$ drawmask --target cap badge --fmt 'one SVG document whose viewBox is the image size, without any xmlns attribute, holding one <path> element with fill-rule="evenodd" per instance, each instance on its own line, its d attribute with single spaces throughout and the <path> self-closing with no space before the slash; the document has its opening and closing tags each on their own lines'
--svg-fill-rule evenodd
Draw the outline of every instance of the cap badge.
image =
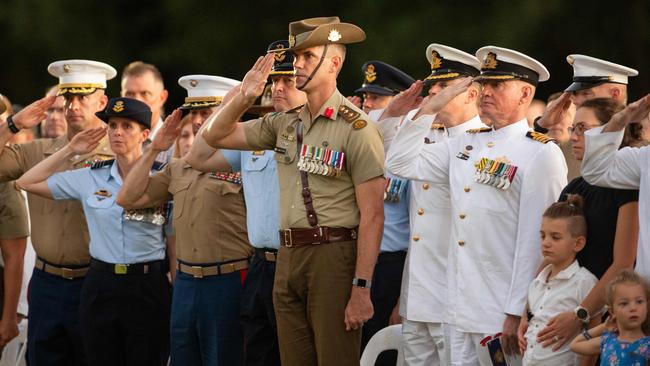
<svg viewBox="0 0 650 366">
<path fill-rule="evenodd" d="M 274 52 L 274 58 L 275 62 L 282 62 L 285 60 L 286 56 L 286 51 L 277 51 L 279 52 Z M 276 50 L 280 50 L 284 49 L 284 45 L 283 44 L 279 44 L 276 46 Z"/>
<path fill-rule="evenodd" d="M 369 64 L 366 69 L 365 74 L 365 78 L 367 82 L 371 83 L 375 81 L 377 77 L 376 74 L 374 65 L 370 64 Z"/>
<path fill-rule="evenodd" d="M 487 55 L 483 64 L 483 68 L 486 69 L 494 69 L 497 67 L 497 63 L 496 54 L 490 51 Z"/>
<path fill-rule="evenodd" d="M 332 42 L 336 42 L 340 40 L 342 37 L 339 31 L 335 29 L 331 29 L 329 33 L 327 39 Z"/>
<path fill-rule="evenodd" d="M 71 66 L 68 64 L 64 64 L 63 66 L 63 70 L 65 73 L 69 73 L 71 69 Z"/>
<path fill-rule="evenodd" d="M 123 101 L 117 101 L 114 106 L 113 109 L 114 112 L 119 113 L 123 111 L 124 110 L 124 106 Z"/>
<path fill-rule="evenodd" d="M 289 46 L 290 48 L 294 47 L 296 42 L 295 35 L 291 34 L 290 34 L 288 38 Z"/>
<path fill-rule="evenodd" d="M 190 80 L 190 86 L 192 87 L 196 87 L 198 85 L 198 81 L 196 80 Z"/>
<path fill-rule="evenodd" d="M 437 69 L 441 67 L 442 63 L 442 59 L 437 51 L 433 50 L 431 54 L 431 69 Z"/>
</svg>

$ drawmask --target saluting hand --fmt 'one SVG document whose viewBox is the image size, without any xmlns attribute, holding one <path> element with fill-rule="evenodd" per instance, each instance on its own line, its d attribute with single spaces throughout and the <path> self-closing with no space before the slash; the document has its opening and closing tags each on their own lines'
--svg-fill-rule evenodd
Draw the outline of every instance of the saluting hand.
<svg viewBox="0 0 650 366">
<path fill-rule="evenodd" d="M 58 96 L 47 96 L 30 104 L 17 113 L 12 117 L 15 124 L 21 129 L 31 128 L 37 125 L 46 118 L 46 112 L 51 105 L 53 104 L 57 97 Z"/>
<path fill-rule="evenodd" d="M 165 120 L 159 133 L 155 137 L 151 144 L 151 149 L 158 152 L 168 150 L 173 144 L 180 134 L 182 129 L 181 126 L 181 121 L 182 113 L 180 109 L 175 109 Z"/>
<path fill-rule="evenodd" d="M 381 118 L 399 117 L 407 114 L 409 111 L 419 107 L 423 99 L 421 95 L 424 83 L 419 79 L 408 88 L 395 96 L 386 108 Z"/>
<path fill-rule="evenodd" d="M 556 125 L 564 123 L 564 121 L 569 113 L 570 108 L 572 104 L 571 98 L 571 94 L 568 92 L 564 92 L 560 97 L 550 102 L 546 108 L 544 112 L 537 122 L 538 125 L 542 127 L 547 129 L 551 128 Z"/>
<path fill-rule="evenodd" d="M 457 83 L 446 87 L 436 94 L 427 98 L 422 104 L 419 113 L 421 115 L 426 114 L 435 114 L 439 112 L 454 98 L 467 90 L 473 81 L 471 77 L 464 77 Z"/>
<path fill-rule="evenodd" d="M 241 85 L 241 94 L 248 100 L 253 100 L 260 96 L 263 92 L 274 61 L 274 56 L 271 52 L 264 56 L 260 56 L 252 68 L 245 75 Z"/>
<path fill-rule="evenodd" d="M 99 144 L 101 140 L 106 134 L 106 128 L 102 127 L 98 127 L 96 128 L 88 129 L 76 134 L 73 138 L 68 144 L 68 147 L 74 154 L 81 155 L 89 153 L 96 149 Z"/>
</svg>

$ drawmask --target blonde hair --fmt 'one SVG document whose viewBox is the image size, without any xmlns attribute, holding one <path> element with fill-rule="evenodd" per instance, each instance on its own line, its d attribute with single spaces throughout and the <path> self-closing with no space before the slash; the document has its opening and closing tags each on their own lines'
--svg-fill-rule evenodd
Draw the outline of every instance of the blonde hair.
<svg viewBox="0 0 650 366">
<path fill-rule="evenodd" d="M 647 281 L 637 273 L 631 270 L 624 270 L 611 281 L 607 284 L 605 299 L 610 311 L 613 315 L 614 302 L 614 298 L 616 290 L 616 286 L 622 284 L 635 284 L 641 286 L 644 290 L 646 302 L 650 296 L 650 287 Z M 650 334 L 650 320 L 647 315 L 642 325 L 642 330 L 646 335 Z"/>
</svg>

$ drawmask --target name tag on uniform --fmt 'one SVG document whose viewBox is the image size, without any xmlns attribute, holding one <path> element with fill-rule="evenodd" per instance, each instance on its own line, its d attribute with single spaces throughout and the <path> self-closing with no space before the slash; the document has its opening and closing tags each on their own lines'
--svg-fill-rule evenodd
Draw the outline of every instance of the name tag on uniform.
<svg viewBox="0 0 650 366">
<path fill-rule="evenodd" d="M 474 180 L 479 183 L 489 185 L 502 190 L 507 190 L 511 185 L 514 180 L 518 167 L 511 164 L 504 158 L 499 158 L 495 160 L 487 158 L 480 158 L 475 164 L 475 169 Z"/>
<path fill-rule="evenodd" d="M 303 144 L 301 147 L 299 160 L 297 164 L 299 170 L 310 173 L 328 176 L 339 176 L 344 169 L 345 157 L 345 153 L 327 148 Z"/>
</svg>

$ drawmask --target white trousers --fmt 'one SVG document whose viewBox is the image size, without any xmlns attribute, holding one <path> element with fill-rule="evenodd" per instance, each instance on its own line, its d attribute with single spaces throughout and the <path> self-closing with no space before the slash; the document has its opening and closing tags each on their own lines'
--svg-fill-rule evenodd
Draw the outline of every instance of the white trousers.
<svg viewBox="0 0 650 366">
<path fill-rule="evenodd" d="M 448 341 L 445 332 L 445 326 L 441 323 L 433 323 L 414 321 L 403 319 L 402 326 L 405 365 L 412 366 L 445 366 L 449 365 L 449 349 L 446 345 Z"/>
<path fill-rule="evenodd" d="M 453 325 L 446 324 L 446 328 L 449 335 L 450 365 L 455 366 L 492 366 L 489 352 L 487 347 L 483 347 L 479 342 L 489 334 L 463 332 L 459 330 Z M 512 366 L 521 366 L 521 358 L 517 355 L 504 355 L 507 365 Z"/>
</svg>

